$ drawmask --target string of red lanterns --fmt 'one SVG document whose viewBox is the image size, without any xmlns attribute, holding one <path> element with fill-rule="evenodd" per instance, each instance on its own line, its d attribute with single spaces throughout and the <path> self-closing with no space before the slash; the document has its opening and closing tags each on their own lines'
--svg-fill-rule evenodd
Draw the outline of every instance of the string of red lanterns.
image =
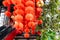
<svg viewBox="0 0 60 40">
<path fill-rule="evenodd" d="M 6 16 L 13 19 L 14 23 L 13 27 L 19 32 L 19 31 L 24 33 L 24 37 L 27 38 L 29 38 L 30 34 L 29 36 L 30 32 L 31 34 L 35 34 L 36 32 L 35 33 L 36 29 L 35 31 L 37 25 L 42 24 L 44 22 L 42 20 L 38 20 L 38 19 L 41 15 L 41 14 L 43 11 L 41 7 L 44 5 L 43 0 L 4 0 L 3 3 L 4 6 L 7 7 L 7 11 L 5 13 Z M 13 9 L 15 10 L 12 12 L 10 12 L 11 7 L 10 9 L 10 7 L 12 3 L 14 5 Z M 39 30 L 37 34 L 39 35 L 40 31 L 39 33 Z"/>
</svg>

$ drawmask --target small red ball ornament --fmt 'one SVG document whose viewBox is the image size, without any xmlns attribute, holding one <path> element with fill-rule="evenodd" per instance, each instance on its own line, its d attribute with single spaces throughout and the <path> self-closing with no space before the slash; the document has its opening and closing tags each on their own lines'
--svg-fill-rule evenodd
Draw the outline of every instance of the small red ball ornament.
<svg viewBox="0 0 60 40">
<path fill-rule="evenodd" d="M 14 6 L 14 10 L 21 9 L 23 9 L 24 11 L 25 8 L 23 4 L 21 3 L 19 4 Z"/>
<path fill-rule="evenodd" d="M 9 17 L 11 16 L 11 13 L 8 11 L 6 11 L 5 14 L 8 18 Z"/>
<path fill-rule="evenodd" d="M 18 9 L 13 12 L 17 15 L 21 15 L 24 16 L 24 12 L 21 8 L 20 10 Z"/>
<path fill-rule="evenodd" d="M 35 3 L 32 1 L 27 1 L 26 4 L 26 6 L 30 6 L 34 8 Z"/>
<path fill-rule="evenodd" d="M 28 25 L 30 28 L 35 27 L 36 23 L 35 25 L 35 22 L 29 22 Z"/>
<path fill-rule="evenodd" d="M 20 22 L 24 21 L 23 20 L 23 16 L 19 15 L 17 15 L 14 17 L 15 21 Z"/>
<path fill-rule="evenodd" d="M 10 3 L 9 5 L 7 1 L 3 1 L 3 5 L 6 7 L 10 5 Z"/>
<path fill-rule="evenodd" d="M 38 23 L 39 25 L 43 23 L 43 21 L 42 20 L 38 20 Z"/>
<path fill-rule="evenodd" d="M 29 6 L 25 8 L 25 12 L 26 14 L 31 13 L 31 14 L 35 13 L 34 8 L 30 6 Z"/>
<path fill-rule="evenodd" d="M 29 34 L 27 33 L 25 33 L 24 36 L 25 38 L 29 38 Z"/>
<path fill-rule="evenodd" d="M 25 18 L 27 21 L 31 21 L 34 20 L 34 15 L 30 14 L 26 14 Z"/>
<path fill-rule="evenodd" d="M 41 35 L 41 31 L 39 31 L 36 33 L 40 36 Z"/>
</svg>

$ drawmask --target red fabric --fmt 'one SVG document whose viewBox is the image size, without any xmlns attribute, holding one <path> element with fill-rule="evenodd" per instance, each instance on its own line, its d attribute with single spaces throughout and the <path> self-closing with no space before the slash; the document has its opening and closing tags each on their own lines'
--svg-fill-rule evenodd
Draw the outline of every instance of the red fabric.
<svg viewBox="0 0 60 40">
<path fill-rule="evenodd" d="M 3 40 L 13 40 L 14 38 L 17 34 L 16 30 L 13 31 L 7 35 L 7 37 Z"/>
</svg>

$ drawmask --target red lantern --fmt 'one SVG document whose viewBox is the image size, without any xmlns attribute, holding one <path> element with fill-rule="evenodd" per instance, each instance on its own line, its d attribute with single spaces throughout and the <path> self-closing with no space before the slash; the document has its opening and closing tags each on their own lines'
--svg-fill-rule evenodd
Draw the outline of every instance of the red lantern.
<svg viewBox="0 0 60 40">
<path fill-rule="evenodd" d="M 34 20 L 34 15 L 30 14 L 26 14 L 25 18 L 27 21 L 31 21 Z"/>
<path fill-rule="evenodd" d="M 24 36 L 25 38 L 29 38 L 29 34 L 27 33 L 25 33 Z"/>
<path fill-rule="evenodd" d="M 25 8 L 25 13 L 28 14 L 29 13 L 34 14 L 35 12 L 33 7 L 29 6 Z"/>
<path fill-rule="evenodd" d="M 8 11 L 6 11 L 5 14 L 8 18 L 9 17 L 11 16 L 11 13 Z"/>
<path fill-rule="evenodd" d="M 26 4 L 26 6 L 30 6 L 34 8 L 35 6 L 34 7 L 35 3 L 32 1 L 28 1 L 24 4 Z"/>
<path fill-rule="evenodd" d="M 17 15 L 21 15 L 24 16 L 24 12 L 21 8 L 20 10 L 18 9 L 13 12 Z"/>
<path fill-rule="evenodd" d="M 38 20 L 38 23 L 39 25 L 43 23 L 43 21 L 42 20 Z"/>
<path fill-rule="evenodd" d="M 30 28 L 35 27 L 36 26 L 35 22 L 29 22 L 28 25 Z"/>
<path fill-rule="evenodd" d="M 19 4 L 14 6 L 14 10 L 21 9 L 23 9 L 24 11 L 25 8 L 23 4 L 21 3 Z"/>
<path fill-rule="evenodd" d="M 23 16 L 19 15 L 16 15 L 14 19 L 16 20 L 14 21 L 21 22 L 23 21 Z"/>
</svg>

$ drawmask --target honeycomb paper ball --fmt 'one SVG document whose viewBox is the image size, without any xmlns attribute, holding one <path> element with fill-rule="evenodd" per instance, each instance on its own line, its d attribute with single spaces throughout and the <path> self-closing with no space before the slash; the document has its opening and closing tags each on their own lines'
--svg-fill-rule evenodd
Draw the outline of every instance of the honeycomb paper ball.
<svg viewBox="0 0 60 40">
<path fill-rule="evenodd" d="M 30 14 L 26 14 L 25 19 L 29 21 L 35 20 L 34 19 L 34 15 Z"/>
<path fill-rule="evenodd" d="M 16 19 L 14 20 L 20 22 L 23 21 L 23 16 L 19 15 L 16 15 L 14 19 Z"/>
<path fill-rule="evenodd" d="M 26 6 L 30 6 L 34 8 L 35 7 L 35 3 L 32 1 L 28 1 L 24 4 L 26 4 Z"/>
<path fill-rule="evenodd" d="M 28 7 L 25 8 L 25 13 L 33 13 L 31 14 L 35 13 L 35 11 L 33 7 L 28 6 Z"/>
</svg>

